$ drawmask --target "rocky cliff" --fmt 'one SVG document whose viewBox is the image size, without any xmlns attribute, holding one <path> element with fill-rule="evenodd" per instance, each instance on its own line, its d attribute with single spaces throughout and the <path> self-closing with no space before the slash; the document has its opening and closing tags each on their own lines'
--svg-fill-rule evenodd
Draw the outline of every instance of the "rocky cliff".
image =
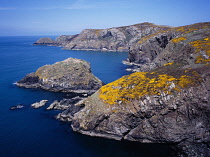
<svg viewBox="0 0 210 157">
<path fill-rule="evenodd" d="M 210 76 L 209 65 L 194 69 L 187 69 L 183 70 L 183 65 L 175 64 L 177 65 L 169 65 L 163 68 L 150 72 L 137 72 L 122 78 L 104 86 L 98 91 L 84 101 L 81 105 L 86 107 L 74 115 L 72 126 L 73 130 L 84 134 L 121 140 L 123 139 L 145 143 L 164 143 L 182 145 L 186 147 L 193 146 L 193 147 L 194 154 L 188 156 L 208 156 L 210 152 L 208 147 L 210 142 L 210 118 L 209 114 L 210 110 Z M 194 146 L 196 144 L 205 145 L 197 150 Z"/>
<path fill-rule="evenodd" d="M 54 45 L 57 46 L 63 46 L 65 50 L 66 49 L 77 50 L 86 50 L 107 51 L 124 51 L 128 52 L 131 46 L 137 42 L 142 38 L 149 35 L 153 34 L 157 32 L 170 29 L 172 27 L 156 25 L 151 23 L 147 23 L 142 23 L 129 26 L 119 27 L 104 29 L 87 29 L 83 30 L 80 34 L 71 36 L 60 36 L 54 41 Z M 53 45 L 51 44 L 45 44 L 48 45 Z M 41 43 L 37 41 L 36 43 Z"/>
<path fill-rule="evenodd" d="M 89 63 L 83 60 L 73 58 L 69 58 L 65 60 L 51 65 L 46 65 L 42 67 L 41 67 L 34 73 L 29 74 L 25 77 L 16 83 L 18 87 L 33 88 L 43 88 L 41 89 L 57 92 L 68 92 L 91 93 L 99 89 L 103 84 L 101 80 L 100 80 L 92 74 L 91 70 L 90 65 Z"/>
<path fill-rule="evenodd" d="M 87 135 L 109 138 L 119 140 L 123 139 L 145 143 L 165 143 L 175 146 L 178 151 L 176 156 L 210 156 L 210 99 L 210 40 L 210 23 L 201 23 L 197 24 L 173 28 L 152 34 L 144 37 L 132 45 L 127 62 L 138 65 L 138 69 L 134 70 L 139 71 L 123 77 L 102 87 L 95 93 L 79 104 L 84 108 L 72 116 L 66 111 L 59 115 L 60 120 L 72 121 L 72 126 L 73 130 Z"/>
<path fill-rule="evenodd" d="M 129 26 L 105 29 L 87 29 L 83 31 L 78 35 L 69 38 L 61 37 L 61 41 L 67 41 L 62 46 L 67 49 L 78 50 L 122 51 L 129 51 L 129 57 L 123 63 L 135 65 L 133 71 L 137 72 L 121 78 L 100 88 L 96 93 L 72 107 L 57 116 L 57 118 L 63 121 L 71 121 L 73 130 L 91 136 L 96 136 L 120 140 L 127 140 L 145 143 L 165 143 L 174 146 L 176 156 L 210 156 L 210 76 L 210 23 L 208 22 L 178 27 L 170 27 L 160 26 L 149 23 L 145 23 Z M 27 75 L 26 80 L 35 84 L 40 81 L 39 72 Z M 45 81 L 41 76 L 42 82 Z"/>
<path fill-rule="evenodd" d="M 199 23 L 191 25 L 184 26 L 172 28 L 168 30 L 162 31 L 157 32 L 153 34 L 140 39 L 137 43 L 132 46 L 129 52 L 129 56 L 125 63 L 130 64 L 138 65 L 140 69 L 135 69 L 135 71 L 146 71 L 162 66 L 167 63 L 176 61 L 180 61 L 185 62 L 186 66 L 191 67 L 197 67 L 201 63 L 207 63 L 210 56 L 209 51 L 209 42 L 210 30 L 209 32 L 210 26 L 210 21 L 205 23 Z"/>
</svg>

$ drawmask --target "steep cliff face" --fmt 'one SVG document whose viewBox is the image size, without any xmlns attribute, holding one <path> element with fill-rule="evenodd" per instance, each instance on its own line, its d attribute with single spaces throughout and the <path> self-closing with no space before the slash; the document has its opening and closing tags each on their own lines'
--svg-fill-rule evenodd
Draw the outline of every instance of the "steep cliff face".
<svg viewBox="0 0 210 157">
<path fill-rule="evenodd" d="M 25 77 L 16 83 L 18 85 L 17 86 L 29 88 L 40 88 L 51 91 L 58 92 L 82 92 L 86 93 L 90 92 L 91 93 L 99 89 L 103 84 L 101 80 L 100 80 L 92 74 L 89 63 L 83 60 L 73 58 L 69 58 L 65 60 L 51 65 L 46 65 L 42 67 L 41 67 L 34 73 L 29 74 Z"/>
<path fill-rule="evenodd" d="M 87 135 L 103 137 L 119 140 L 123 139 L 145 143 L 164 143 L 182 145 L 182 148 L 191 146 L 188 156 L 208 156 L 210 152 L 208 148 L 210 141 L 210 118 L 209 114 L 210 110 L 210 76 L 209 65 L 205 65 L 201 67 L 193 69 L 187 69 L 183 70 L 183 65 L 179 64 L 174 65 L 168 65 L 166 66 L 151 72 L 138 72 L 131 74 L 104 86 L 101 89 L 80 104 L 85 107 L 74 115 L 72 126 L 73 130 Z M 196 149 L 195 145 L 204 145 L 198 150 L 194 150 Z"/>
<path fill-rule="evenodd" d="M 179 27 L 172 28 L 168 30 L 155 33 L 149 36 L 143 38 L 133 45 L 129 52 L 129 56 L 126 63 L 131 64 L 138 65 L 140 69 L 135 69 L 135 71 L 146 71 L 162 66 L 167 63 L 176 61 L 180 61 L 185 62 L 186 65 L 195 67 L 202 63 L 206 63 L 210 55 L 207 50 L 209 50 L 210 22 L 208 22 L 206 23 L 199 23 L 191 25 Z"/>
</svg>

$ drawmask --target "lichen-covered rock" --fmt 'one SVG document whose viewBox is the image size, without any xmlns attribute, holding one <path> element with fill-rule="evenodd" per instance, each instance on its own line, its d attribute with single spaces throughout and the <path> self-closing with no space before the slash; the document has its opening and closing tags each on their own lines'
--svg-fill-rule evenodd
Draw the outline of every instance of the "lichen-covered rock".
<svg viewBox="0 0 210 157">
<path fill-rule="evenodd" d="M 16 83 L 16 85 L 20 87 L 31 88 L 43 88 L 41 89 L 57 92 L 66 92 L 91 93 L 99 89 L 103 84 L 101 80 L 100 80 L 92 74 L 90 67 L 90 63 L 87 62 L 83 60 L 73 58 L 69 58 L 65 60 L 51 65 L 46 65 L 40 68 L 34 73 L 29 74 L 25 77 Z"/>
</svg>

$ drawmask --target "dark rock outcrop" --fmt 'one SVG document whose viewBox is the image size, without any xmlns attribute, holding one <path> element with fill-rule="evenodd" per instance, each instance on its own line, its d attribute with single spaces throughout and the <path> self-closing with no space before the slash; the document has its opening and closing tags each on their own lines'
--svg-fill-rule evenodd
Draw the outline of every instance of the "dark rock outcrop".
<svg viewBox="0 0 210 157">
<path fill-rule="evenodd" d="M 57 119 L 61 121 L 67 122 L 71 122 L 74 116 L 74 114 L 78 112 L 84 108 L 84 104 L 82 103 L 85 99 L 83 97 L 83 99 L 77 102 L 77 103 L 70 101 L 69 103 L 69 100 L 63 100 L 65 101 L 60 103 L 63 104 L 61 103 L 66 104 L 64 105 L 68 106 L 66 110 L 61 113 L 60 113 L 56 116 L 56 120 Z"/>
<path fill-rule="evenodd" d="M 25 77 L 16 83 L 16 85 L 20 87 L 31 88 L 43 88 L 41 89 L 57 92 L 71 92 L 86 93 L 90 93 L 94 92 L 100 88 L 103 84 L 101 80 L 100 80 L 92 74 L 89 63 L 83 60 L 71 58 L 69 58 L 65 60 L 51 65 L 46 65 L 40 68 L 34 73 L 29 74 Z"/>
</svg>

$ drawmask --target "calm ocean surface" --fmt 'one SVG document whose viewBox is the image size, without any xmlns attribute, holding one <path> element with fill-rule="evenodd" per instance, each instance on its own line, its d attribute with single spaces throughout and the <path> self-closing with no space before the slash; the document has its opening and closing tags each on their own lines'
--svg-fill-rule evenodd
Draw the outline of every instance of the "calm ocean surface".
<svg viewBox="0 0 210 157">
<path fill-rule="evenodd" d="M 104 82 L 108 83 L 117 79 L 124 75 L 128 74 L 125 70 L 126 66 L 121 63 L 123 59 L 127 58 L 127 53 L 113 52 L 76 51 L 63 50 L 59 47 L 39 46 L 34 46 L 31 44 L 41 37 L 0 37 L 0 121 L 0 157 L 85 157 L 155 157 L 153 156 L 161 157 L 168 156 L 169 147 L 165 145 L 142 144 L 124 141 L 122 142 L 100 138 L 94 138 L 79 134 L 72 131 L 69 124 L 57 121 L 53 117 L 60 112 L 58 111 L 46 111 L 45 107 L 38 109 L 31 109 L 29 104 L 45 99 L 49 100 L 49 103 L 63 98 L 66 94 L 58 93 L 53 93 L 47 91 L 19 88 L 12 84 L 19 80 L 27 74 L 46 64 L 52 64 L 70 57 L 83 59 L 91 63 L 92 72 L 100 79 Z M 19 104 L 23 104 L 27 107 L 15 110 L 10 110 L 10 107 Z"/>
</svg>

